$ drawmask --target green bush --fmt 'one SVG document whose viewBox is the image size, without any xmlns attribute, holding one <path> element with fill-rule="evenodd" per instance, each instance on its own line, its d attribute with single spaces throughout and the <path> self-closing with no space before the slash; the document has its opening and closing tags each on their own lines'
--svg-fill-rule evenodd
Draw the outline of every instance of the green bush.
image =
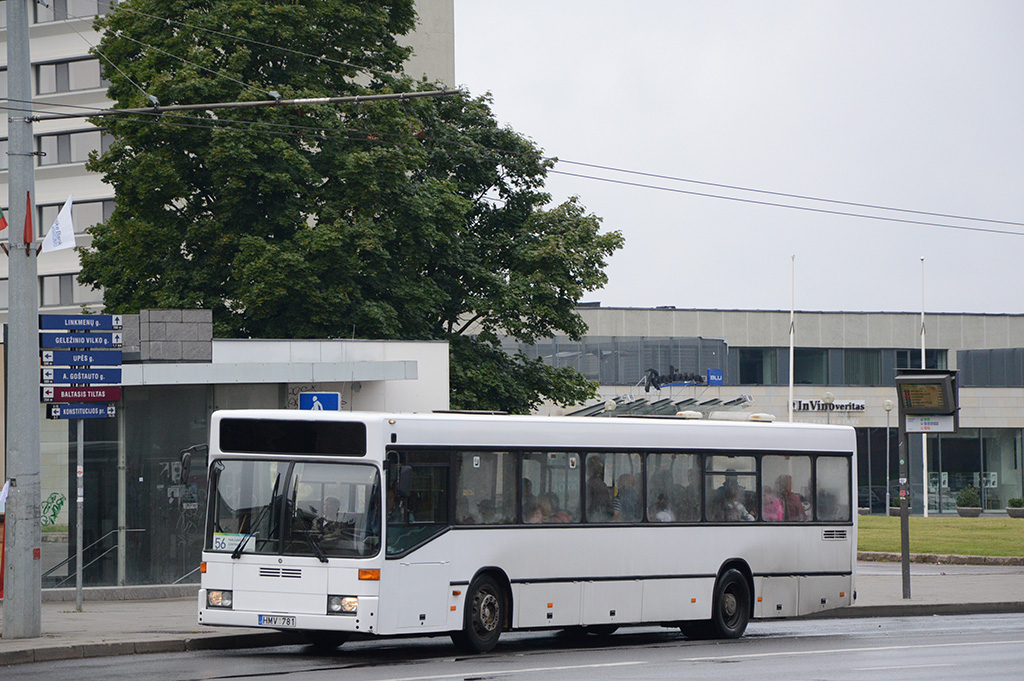
<svg viewBox="0 0 1024 681">
<path fill-rule="evenodd" d="M 1011 508 L 1024 508 L 1024 498 L 1018 498 L 1012 498 L 1008 499 L 1007 506 Z"/>
<path fill-rule="evenodd" d="M 958 507 L 981 507 L 981 500 L 977 489 L 972 486 L 967 486 L 959 491 L 956 498 L 956 503 Z"/>
</svg>

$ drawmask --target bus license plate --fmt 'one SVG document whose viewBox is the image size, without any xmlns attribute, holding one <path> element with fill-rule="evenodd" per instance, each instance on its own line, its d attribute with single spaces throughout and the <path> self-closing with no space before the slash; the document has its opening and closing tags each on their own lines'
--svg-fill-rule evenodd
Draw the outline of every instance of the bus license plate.
<svg viewBox="0 0 1024 681">
<path fill-rule="evenodd" d="M 296 627 L 296 620 L 294 616 L 264 615 L 258 615 L 258 622 L 259 626 L 292 628 Z"/>
</svg>

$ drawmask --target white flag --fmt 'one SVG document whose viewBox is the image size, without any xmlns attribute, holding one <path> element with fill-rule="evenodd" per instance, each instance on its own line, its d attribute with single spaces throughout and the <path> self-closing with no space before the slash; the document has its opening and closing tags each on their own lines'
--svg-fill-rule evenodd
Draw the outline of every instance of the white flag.
<svg viewBox="0 0 1024 681">
<path fill-rule="evenodd" d="M 40 252 L 42 253 L 75 247 L 75 236 L 72 218 L 72 196 L 69 196 L 43 241 Z"/>
</svg>

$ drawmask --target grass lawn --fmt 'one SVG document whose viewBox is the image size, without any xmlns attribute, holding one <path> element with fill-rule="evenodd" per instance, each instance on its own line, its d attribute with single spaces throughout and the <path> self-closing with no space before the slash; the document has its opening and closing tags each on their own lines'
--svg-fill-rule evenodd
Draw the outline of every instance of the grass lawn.
<svg viewBox="0 0 1024 681">
<path fill-rule="evenodd" d="M 909 522 L 910 553 L 947 554 L 986 556 L 1024 556 L 1024 519 L 1015 519 L 993 513 L 977 518 L 943 517 L 910 517 Z M 900 553 L 900 519 L 896 517 L 870 515 L 859 517 L 858 550 Z"/>
</svg>

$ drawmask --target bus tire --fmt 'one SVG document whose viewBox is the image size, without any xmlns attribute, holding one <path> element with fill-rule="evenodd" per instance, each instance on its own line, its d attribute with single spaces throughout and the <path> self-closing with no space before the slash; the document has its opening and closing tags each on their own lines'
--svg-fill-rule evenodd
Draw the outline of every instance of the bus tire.
<svg viewBox="0 0 1024 681">
<path fill-rule="evenodd" d="M 324 630 L 309 630 L 302 632 L 304 636 L 311 645 L 316 649 L 322 651 L 328 651 L 335 650 L 348 640 L 350 634 L 347 632 Z"/>
<path fill-rule="evenodd" d="M 504 591 L 494 578 L 486 574 L 478 577 L 474 580 L 467 591 L 463 630 L 452 633 L 452 640 L 459 647 L 469 652 L 476 653 L 490 652 L 496 645 L 501 633 L 506 615 L 506 597 Z"/>
<path fill-rule="evenodd" d="M 715 587 L 710 632 L 715 638 L 732 639 L 741 637 L 749 621 L 751 613 L 751 597 L 750 586 L 742 573 L 735 569 L 729 569 L 718 578 Z"/>
<path fill-rule="evenodd" d="M 604 624 L 600 625 L 590 625 L 583 627 L 586 634 L 600 637 L 613 635 L 618 630 L 619 626 L 615 624 Z"/>
</svg>

